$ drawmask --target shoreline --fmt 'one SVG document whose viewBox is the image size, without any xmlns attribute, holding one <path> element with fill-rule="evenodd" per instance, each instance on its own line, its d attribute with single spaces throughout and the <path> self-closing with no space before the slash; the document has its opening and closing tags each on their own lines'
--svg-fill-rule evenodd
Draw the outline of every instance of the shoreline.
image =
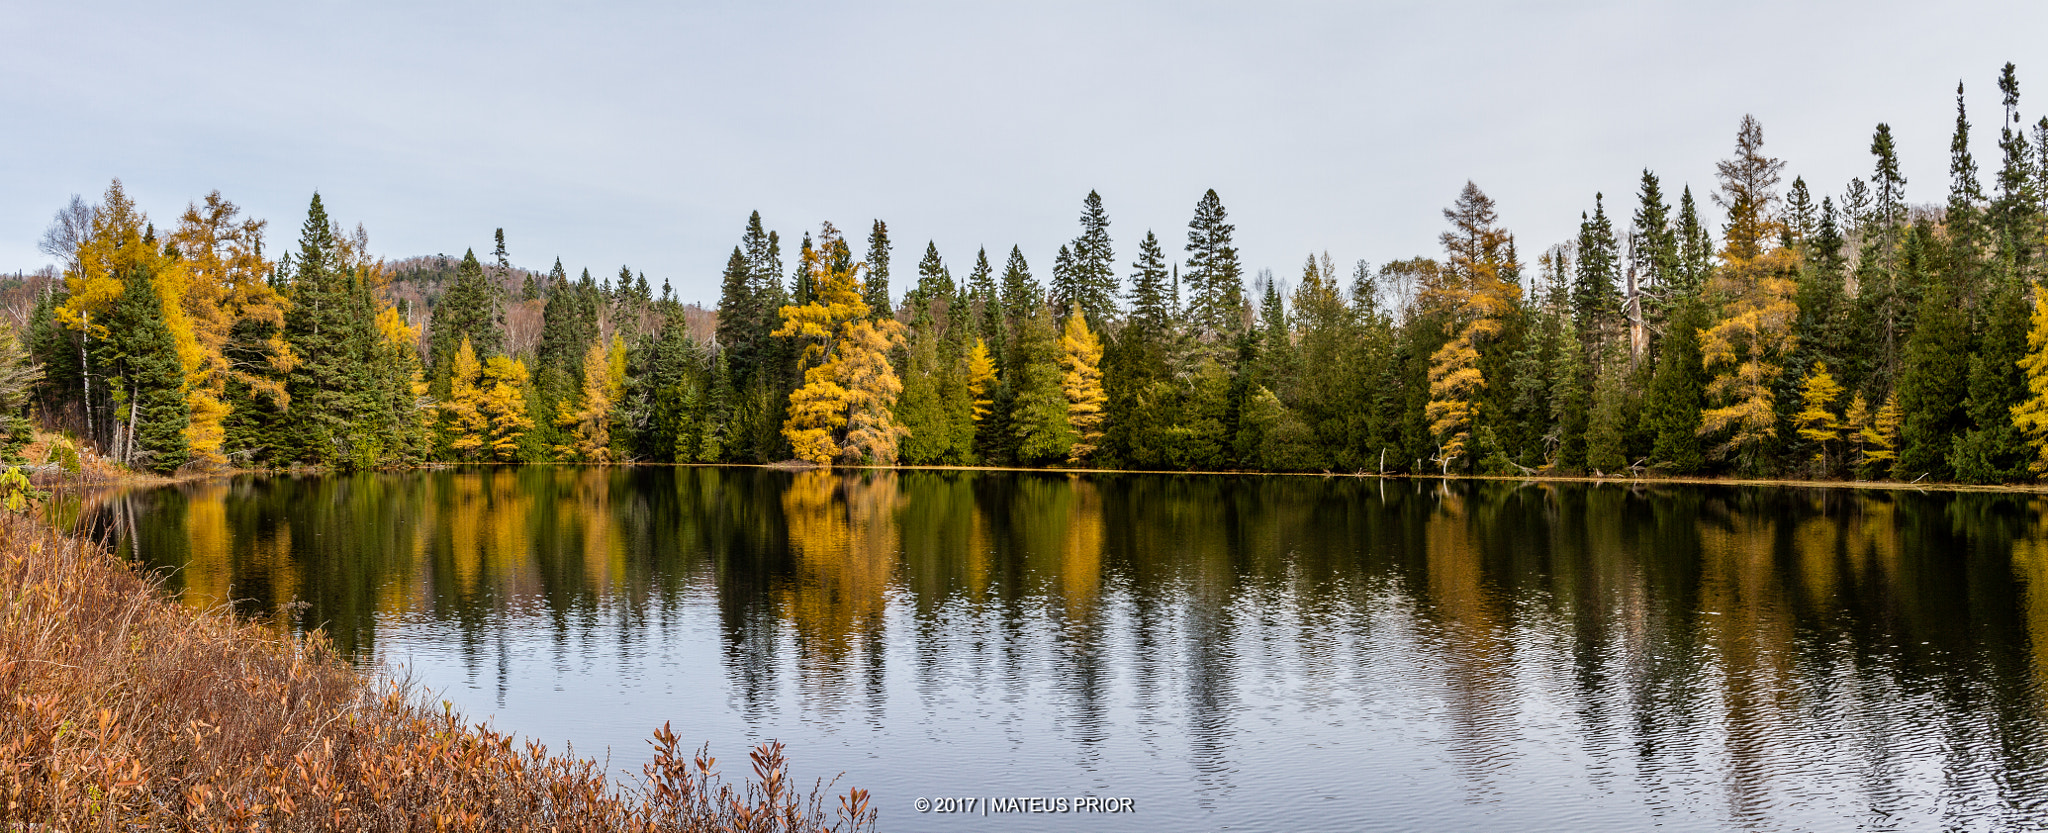
<svg viewBox="0 0 2048 833">
<path fill-rule="evenodd" d="M 814 471 L 900 471 L 969 472 L 1089 475 L 1140 475 L 1238 477 L 1335 478 L 1422 481 L 1485 481 L 1535 484 L 1558 483 L 1627 486 L 1722 486 L 1889 491 L 2032 494 L 2048 494 L 2048 483 L 1965 484 L 1939 481 L 1822 480 L 1766 477 L 1608 476 L 1550 474 L 1525 475 L 1425 474 L 1357 472 L 1299 472 L 1243 470 L 1176 470 L 956 465 L 820 465 L 797 461 L 769 463 L 708 463 L 618 462 L 614 463 L 469 461 L 427 463 L 414 466 L 371 469 L 376 472 L 415 472 L 473 467 L 682 468 L 742 468 L 797 472 Z M 84 479 L 61 476 L 42 480 L 49 472 L 39 467 L 31 476 L 36 487 L 62 490 L 123 487 L 150 488 L 253 475 L 329 475 L 337 472 L 318 466 L 298 466 L 283 468 L 239 468 L 165 476 L 130 471 L 111 477 Z"/>
</svg>

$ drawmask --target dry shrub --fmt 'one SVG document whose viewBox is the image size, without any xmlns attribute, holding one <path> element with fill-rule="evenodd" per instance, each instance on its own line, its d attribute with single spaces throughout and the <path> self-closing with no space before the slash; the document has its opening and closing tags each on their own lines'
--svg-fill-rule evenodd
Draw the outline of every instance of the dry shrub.
<svg viewBox="0 0 2048 833">
<path fill-rule="evenodd" d="M 11 514 L 0 518 L 0 829 L 116 830 L 417 831 L 588 830 L 818 831 L 872 829 L 877 815 L 857 788 L 825 808 L 823 783 L 804 793 L 791 787 L 780 743 L 754 749 L 751 775 L 742 788 L 723 784 L 705 750 L 686 760 L 667 725 L 654 733 L 655 758 L 633 783 L 617 784 L 592 760 L 559 755 L 415 700 L 402 688 L 351 669 L 319 636 L 294 637 L 220 613 L 195 614 L 168 601 L 156 586 L 99 548 Z"/>
</svg>

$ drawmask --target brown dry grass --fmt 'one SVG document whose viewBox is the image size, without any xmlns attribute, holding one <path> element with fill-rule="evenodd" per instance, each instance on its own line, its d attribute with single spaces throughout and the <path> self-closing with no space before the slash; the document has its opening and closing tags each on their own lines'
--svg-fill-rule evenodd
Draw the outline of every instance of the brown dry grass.
<svg viewBox="0 0 2048 833">
<path fill-rule="evenodd" d="M 27 519 L 0 515 L 0 829 L 96 830 L 437 831 L 561 830 L 850 831 L 872 829 L 876 815 L 862 790 L 850 790 L 828 811 L 822 784 L 805 793 L 790 785 L 780 744 L 756 747 L 744 787 L 722 784 L 704 751 L 688 756 L 666 725 L 654 734 L 655 759 L 633 780 L 620 786 L 595 761 L 563 756 L 413 700 L 403 687 L 365 675 L 345 664 L 318 636 L 294 637 L 220 613 L 194 614 L 166 599 L 157 586 L 99 548 Z"/>
</svg>

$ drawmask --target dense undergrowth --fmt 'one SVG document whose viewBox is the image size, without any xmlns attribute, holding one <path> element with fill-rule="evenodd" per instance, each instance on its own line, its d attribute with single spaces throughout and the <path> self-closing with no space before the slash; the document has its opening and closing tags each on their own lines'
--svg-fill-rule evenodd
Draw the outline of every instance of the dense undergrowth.
<svg viewBox="0 0 2048 833">
<path fill-rule="evenodd" d="M 850 789 L 830 808 L 822 783 L 805 792 L 792 785 L 780 743 L 756 747 L 744 785 L 725 785 L 705 749 L 689 755 L 666 725 L 653 734 L 654 757 L 636 776 L 614 779 L 594 760 L 559 754 L 419 701 L 403 686 L 350 668 L 319 636 L 290 636 L 221 612 L 193 613 L 169 601 L 156 586 L 102 549 L 19 515 L 0 515 L 0 829 L 87 830 L 447 831 L 522 830 L 852 831 L 872 829 L 876 817 L 863 790 Z"/>
</svg>

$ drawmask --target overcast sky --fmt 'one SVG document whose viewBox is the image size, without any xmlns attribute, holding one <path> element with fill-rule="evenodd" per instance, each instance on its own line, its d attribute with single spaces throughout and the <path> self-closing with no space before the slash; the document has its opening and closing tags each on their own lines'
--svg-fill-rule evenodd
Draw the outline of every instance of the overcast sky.
<svg viewBox="0 0 2048 833">
<path fill-rule="evenodd" d="M 1744 113 L 1760 118 L 1769 150 L 1823 195 L 1868 172 L 1871 128 L 1886 120 L 1897 134 L 1912 203 L 1943 200 L 1955 83 L 1966 81 L 1979 165 L 1997 166 L 1998 67 L 2016 61 L 2029 124 L 2048 108 L 2048 2 L 1318 3 L 491 3 L 110 3 L 1 0 L 0 270 L 33 269 L 49 261 L 34 246 L 54 211 L 74 192 L 95 200 L 115 176 L 160 224 L 214 188 L 270 224 L 272 252 L 291 244 L 315 189 L 338 221 L 364 225 L 384 257 L 491 249 L 492 229 L 504 227 L 515 264 L 615 274 L 622 263 L 672 284 L 684 300 L 715 301 L 718 274 L 752 209 L 790 240 L 827 219 L 861 239 L 875 217 L 890 224 L 899 296 L 929 238 L 961 277 L 983 245 L 996 260 L 1018 243 L 1043 281 L 1090 188 L 1102 193 L 1123 271 L 1149 227 L 1179 256 L 1196 199 L 1215 187 L 1236 225 L 1244 265 L 1294 279 L 1306 254 L 1327 250 L 1343 264 L 1437 254 L 1442 211 L 1468 178 L 1493 196 L 1525 259 L 1571 236 L 1597 190 L 1625 217 L 1641 168 L 1659 171 L 1673 197 L 1688 182 L 1703 203 Z"/>
</svg>

